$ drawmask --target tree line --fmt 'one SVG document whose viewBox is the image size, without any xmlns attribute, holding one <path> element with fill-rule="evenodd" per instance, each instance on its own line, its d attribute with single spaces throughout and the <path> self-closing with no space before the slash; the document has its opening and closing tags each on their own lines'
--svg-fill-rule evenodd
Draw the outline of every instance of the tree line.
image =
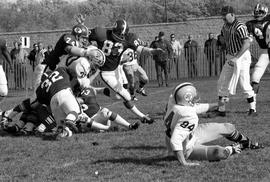
<svg viewBox="0 0 270 182">
<path fill-rule="evenodd" d="M 218 16 L 222 6 L 227 5 L 233 6 L 236 10 L 236 14 L 251 14 L 254 7 L 257 1 L 249 0 L 188 0 L 139 0 L 135 1 L 131 0 L 93 0 L 79 1 L 53 0 L 42 0 L 36 1 L 22 0 L 18 0 L 14 3 L 0 1 L 0 32 L 34 31 L 45 30 L 66 29 L 71 27 L 76 23 L 74 17 L 79 13 L 86 16 L 86 24 L 90 26 L 110 26 L 117 18 L 124 18 L 131 24 L 144 24 L 185 21 L 187 18 L 194 17 L 199 17 Z M 268 6 L 270 5 L 270 1 L 266 0 L 261 0 L 260 2 Z"/>
</svg>

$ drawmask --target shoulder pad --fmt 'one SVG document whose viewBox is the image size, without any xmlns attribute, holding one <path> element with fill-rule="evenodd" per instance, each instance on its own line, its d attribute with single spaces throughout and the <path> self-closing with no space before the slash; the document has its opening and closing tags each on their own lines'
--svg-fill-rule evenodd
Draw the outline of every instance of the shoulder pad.
<svg viewBox="0 0 270 182">
<path fill-rule="evenodd" d="M 127 40 L 129 45 L 130 45 L 131 48 L 134 48 L 135 46 L 135 48 L 141 45 L 143 45 L 143 43 L 138 37 L 135 33 L 129 33 L 127 36 Z"/>
<path fill-rule="evenodd" d="M 69 34 L 65 34 L 63 37 L 64 42 L 69 45 L 74 46 L 76 45 L 76 40 L 74 36 L 74 35 Z"/>
</svg>

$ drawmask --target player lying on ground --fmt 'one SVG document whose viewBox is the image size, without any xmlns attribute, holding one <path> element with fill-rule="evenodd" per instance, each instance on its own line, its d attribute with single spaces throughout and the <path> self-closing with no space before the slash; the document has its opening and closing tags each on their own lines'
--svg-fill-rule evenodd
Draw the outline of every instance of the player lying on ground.
<svg viewBox="0 0 270 182">
<path fill-rule="evenodd" d="M 211 109 L 215 109 L 218 105 L 217 103 L 207 104 L 197 104 L 198 98 L 197 90 L 192 83 L 183 83 L 178 85 L 170 96 L 167 106 L 166 114 L 164 120 L 166 128 L 166 145 L 169 153 L 169 155 L 172 151 L 177 158 L 181 165 L 199 165 L 199 163 L 187 162 L 187 159 L 194 160 L 202 160 L 215 161 L 224 160 L 235 153 L 239 153 L 243 150 L 248 148 L 253 149 L 257 149 L 262 147 L 262 145 L 257 143 L 253 144 L 249 139 L 249 138 L 239 132 L 232 123 L 208 123 L 198 124 L 198 114 L 206 112 Z M 236 145 L 228 146 L 225 147 L 217 145 L 206 145 L 204 144 L 220 138 L 223 137 L 236 143 Z"/>
<path fill-rule="evenodd" d="M 41 81 L 42 81 L 36 91 L 36 98 L 32 99 L 33 100 L 27 99 L 12 109 L 4 113 L 2 122 L 3 126 L 9 120 L 13 118 L 20 112 L 30 110 L 34 108 L 40 104 L 44 104 L 49 107 L 56 121 L 58 127 L 63 126 L 64 130 L 68 130 L 71 136 L 72 133 L 69 128 L 63 125 L 70 125 L 71 128 L 78 119 L 78 115 L 81 113 L 81 109 L 74 95 L 73 94 L 72 89 L 80 80 L 85 78 L 89 74 L 90 70 L 90 65 L 88 60 L 84 57 L 80 57 L 75 60 L 67 67 L 59 67 L 54 71 L 50 71 L 43 74 Z"/>
<path fill-rule="evenodd" d="M 106 108 L 99 106 L 96 99 L 96 94 L 102 89 L 91 88 L 87 88 L 79 92 L 76 88 L 78 95 L 77 99 L 79 102 L 83 112 L 79 116 L 79 118 L 75 125 L 81 130 L 93 129 L 96 130 L 109 130 L 111 126 L 111 121 L 126 128 L 130 130 L 136 130 L 139 126 L 138 122 L 131 124 L 129 123 L 119 115 L 113 112 Z M 51 132 L 56 127 L 56 123 L 54 118 L 52 114 L 49 110 L 46 105 L 40 105 L 34 109 L 28 110 L 24 112 L 21 117 L 18 121 L 12 122 L 7 123 L 3 130 L 13 134 L 23 135 L 27 135 L 35 133 L 33 130 L 36 129 L 40 133 L 47 132 Z M 65 137 L 65 134 L 60 135 Z"/>
<path fill-rule="evenodd" d="M 79 101 L 81 107 L 83 112 L 79 116 L 79 118 L 76 125 L 79 131 L 86 131 L 90 129 L 99 130 L 109 130 L 111 126 L 111 121 L 130 130 L 138 129 L 139 123 L 137 122 L 130 124 L 119 115 L 113 112 L 106 108 L 99 106 L 96 100 L 96 90 L 88 88 L 78 94 L 77 100 Z M 48 132 L 52 132 L 56 130 L 56 122 L 52 114 L 49 110 L 46 105 L 40 105 L 33 110 L 23 112 L 23 113 L 19 120 L 9 123 L 5 126 L 4 131 L 8 131 L 6 132 L 17 135 L 32 135 L 38 132 L 40 134 Z M 60 135 L 65 137 L 65 134 Z"/>
</svg>

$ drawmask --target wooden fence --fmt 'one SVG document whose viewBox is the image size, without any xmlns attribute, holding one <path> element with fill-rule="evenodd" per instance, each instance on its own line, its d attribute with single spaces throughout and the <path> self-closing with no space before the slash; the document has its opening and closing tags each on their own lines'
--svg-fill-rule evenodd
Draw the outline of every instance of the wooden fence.
<svg viewBox="0 0 270 182">
<path fill-rule="evenodd" d="M 14 70 L 12 71 L 8 65 L 4 62 L 3 67 L 6 73 L 8 84 L 9 89 L 15 89 L 19 90 L 24 89 L 29 89 L 33 88 L 33 71 L 32 67 L 29 63 L 22 65 L 14 63 Z M 217 76 L 221 72 L 222 66 L 225 61 L 225 54 L 221 53 L 215 58 L 216 66 L 212 65 L 212 74 L 210 74 L 210 67 L 209 61 L 204 53 L 203 48 L 199 47 L 198 50 L 198 55 L 195 64 L 198 74 L 192 78 L 200 77 L 204 77 Z M 170 60 L 169 64 L 169 78 L 173 80 L 184 78 L 189 78 L 191 77 L 189 73 L 188 67 L 189 67 L 187 60 L 185 58 L 184 53 L 182 53 L 181 56 L 175 58 L 175 60 Z M 150 81 L 156 81 L 156 76 L 155 63 L 151 56 L 141 56 L 140 63 L 145 70 L 148 75 Z M 254 58 L 258 58 L 258 46 L 254 44 L 251 48 L 252 55 Z M 102 84 L 102 80 L 98 79 L 93 84 L 97 86 Z"/>
</svg>

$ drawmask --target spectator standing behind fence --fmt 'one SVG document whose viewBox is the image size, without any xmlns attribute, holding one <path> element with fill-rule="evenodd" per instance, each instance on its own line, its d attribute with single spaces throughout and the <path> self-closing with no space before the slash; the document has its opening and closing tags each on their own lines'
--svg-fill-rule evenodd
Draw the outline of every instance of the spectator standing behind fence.
<svg viewBox="0 0 270 182">
<path fill-rule="evenodd" d="M 214 38 L 214 34 L 213 33 L 209 33 L 208 36 L 208 40 L 205 41 L 204 48 L 204 52 L 206 56 L 209 63 L 209 76 L 218 75 L 218 61 L 219 53 L 217 43 L 217 39 Z"/>
<path fill-rule="evenodd" d="M 159 32 L 158 40 L 153 43 L 152 47 L 155 48 L 161 48 L 163 51 L 164 52 L 158 55 L 154 55 L 153 58 L 155 62 L 155 66 L 157 75 L 158 85 L 159 87 L 163 86 L 163 82 L 162 71 L 163 69 L 164 74 L 166 87 L 168 87 L 168 64 L 173 53 L 173 50 L 169 41 L 164 39 L 164 32 Z"/>
<path fill-rule="evenodd" d="M 15 41 L 17 42 L 14 42 L 14 49 L 12 49 L 11 53 L 11 57 L 14 63 L 14 74 L 15 84 L 15 88 L 26 88 L 26 84 L 27 72 L 26 73 L 27 60 L 28 54 L 26 50 L 22 48 L 22 44 L 23 43 Z"/>
<path fill-rule="evenodd" d="M 187 40 L 184 45 L 185 57 L 186 61 L 187 59 L 188 71 L 188 77 L 193 78 L 191 77 L 196 77 L 198 73 L 197 69 L 197 65 L 198 48 L 198 43 L 194 40 L 193 39 L 192 35 L 189 35 L 188 38 L 188 42 Z"/>
<path fill-rule="evenodd" d="M 170 41 L 173 51 L 173 60 L 176 70 L 177 79 L 179 79 L 179 75 L 180 73 L 178 69 L 179 67 L 180 56 L 183 49 L 183 44 L 182 46 L 179 40 L 176 40 L 175 35 L 176 34 L 171 34 L 170 37 L 171 40 Z"/>
<path fill-rule="evenodd" d="M 47 47 L 47 51 L 43 54 L 45 54 L 45 60 L 47 58 L 49 54 L 53 51 L 53 46 L 52 45 L 48 45 Z"/>
<path fill-rule="evenodd" d="M 35 57 L 36 59 L 36 55 L 38 51 L 38 47 L 37 43 L 34 43 L 33 46 L 33 48 L 30 52 L 28 56 L 29 62 L 30 60 L 30 64 L 32 67 L 33 72 L 37 64 L 36 61 Z"/>
</svg>

